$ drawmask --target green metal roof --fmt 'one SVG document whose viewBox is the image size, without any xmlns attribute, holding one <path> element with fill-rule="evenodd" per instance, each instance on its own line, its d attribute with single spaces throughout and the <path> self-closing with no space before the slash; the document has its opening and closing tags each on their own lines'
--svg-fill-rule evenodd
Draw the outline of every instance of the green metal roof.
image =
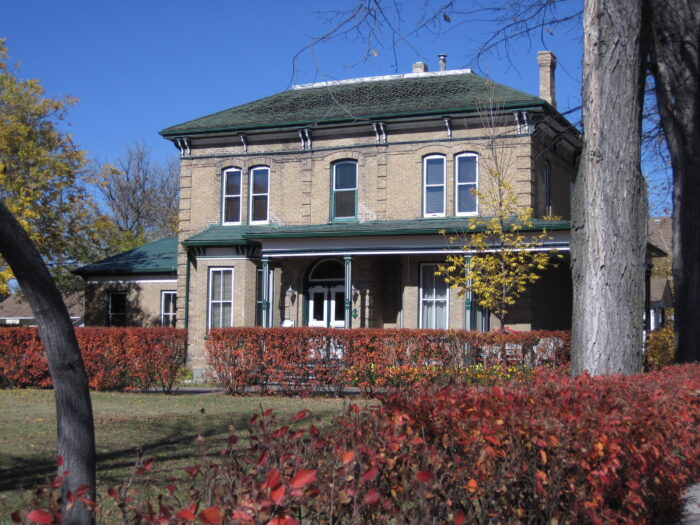
<svg viewBox="0 0 700 525">
<path fill-rule="evenodd" d="M 83 276 L 93 275 L 142 274 L 176 274 L 177 264 L 177 237 L 168 237 L 142 246 L 82 267 L 77 269 L 73 273 Z"/>
<path fill-rule="evenodd" d="M 328 83 L 292 89 L 162 130 L 161 135 L 167 137 L 216 132 L 233 132 L 257 129 L 303 126 L 426 115 L 437 115 L 474 111 L 484 107 L 505 108 L 543 106 L 547 103 L 539 98 L 491 81 L 465 70 L 412 75 L 399 75 Z"/>
<path fill-rule="evenodd" d="M 213 225 L 182 242 L 186 246 L 222 246 L 258 244 L 260 240 L 269 239 L 292 238 L 377 236 L 404 235 L 434 235 L 445 229 L 447 234 L 463 232 L 467 229 L 467 219 L 462 217 L 452 218 L 380 221 L 357 223 L 342 223 L 296 226 L 280 226 L 276 225 L 256 226 L 245 225 L 235 226 Z M 534 219 L 532 227 L 525 230 L 533 231 L 550 230 L 570 230 L 570 221 L 561 220 L 555 221 Z"/>
</svg>

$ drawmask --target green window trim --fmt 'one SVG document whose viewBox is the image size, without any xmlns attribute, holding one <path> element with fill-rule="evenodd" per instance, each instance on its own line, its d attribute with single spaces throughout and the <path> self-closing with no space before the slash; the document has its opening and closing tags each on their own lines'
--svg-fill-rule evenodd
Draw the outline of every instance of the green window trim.
<svg viewBox="0 0 700 525">
<path fill-rule="evenodd" d="M 330 222 L 357 222 L 358 210 L 358 164 L 357 160 L 351 159 L 345 159 L 332 163 L 331 168 L 330 195 Z M 337 216 L 339 207 L 342 207 L 342 212 L 344 215 Z M 347 214 L 352 208 L 352 215 Z"/>
</svg>

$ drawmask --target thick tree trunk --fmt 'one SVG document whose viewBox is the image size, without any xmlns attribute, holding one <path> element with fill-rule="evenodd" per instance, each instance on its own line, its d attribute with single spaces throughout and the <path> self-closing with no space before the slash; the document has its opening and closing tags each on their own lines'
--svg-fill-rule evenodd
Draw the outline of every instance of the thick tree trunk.
<svg viewBox="0 0 700 525">
<path fill-rule="evenodd" d="M 93 417 L 87 377 L 73 327 L 61 296 L 36 249 L 24 230 L 0 200 L 0 251 L 18 280 L 38 322 L 40 336 L 45 346 L 56 399 L 58 454 L 65 460 L 58 472 L 70 471 L 61 488 L 63 499 L 63 524 L 94 524 L 94 513 L 79 501 L 67 510 L 65 494 L 68 490 L 75 492 L 78 486 L 85 484 L 90 488 L 84 496 L 95 501 L 95 449 Z"/>
<path fill-rule="evenodd" d="M 673 268 L 676 344 L 676 359 L 680 362 L 700 361 L 700 207 L 698 203 L 700 199 L 700 50 L 700 3 L 696 0 L 666 0 L 652 2 L 649 18 L 652 29 L 652 46 L 650 56 L 650 68 L 654 77 L 661 122 L 670 152 L 674 181 L 673 238 Z"/>
<path fill-rule="evenodd" d="M 642 40 L 642 0 L 586 0 L 584 10 L 584 52 L 583 75 L 584 126 L 585 136 L 583 153 L 573 195 L 572 263 L 574 294 L 572 329 L 572 374 L 587 371 L 593 375 L 616 373 L 634 373 L 641 370 L 647 209 L 644 181 L 640 170 L 640 140 L 645 49 Z"/>
</svg>

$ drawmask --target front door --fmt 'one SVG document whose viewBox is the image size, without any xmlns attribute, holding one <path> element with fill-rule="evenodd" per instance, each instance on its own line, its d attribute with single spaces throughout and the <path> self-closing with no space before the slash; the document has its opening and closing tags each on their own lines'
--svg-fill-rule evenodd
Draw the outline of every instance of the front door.
<svg viewBox="0 0 700 525">
<path fill-rule="evenodd" d="M 345 324 L 345 289 L 344 285 L 328 286 L 317 285 L 309 288 L 308 312 L 309 326 L 343 328 Z"/>
</svg>

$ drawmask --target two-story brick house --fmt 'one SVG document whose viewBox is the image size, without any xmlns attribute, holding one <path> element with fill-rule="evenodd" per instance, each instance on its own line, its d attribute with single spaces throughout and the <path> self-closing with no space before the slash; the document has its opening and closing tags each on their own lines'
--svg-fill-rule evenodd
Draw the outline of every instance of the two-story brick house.
<svg viewBox="0 0 700 525">
<path fill-rule="evenodd" d="M 540 52 L 541 99 L 490 81 L 467 70 L 443 70 L 428 73 L 426 65 L 417 63 L 409 74 L 302 85 L 272 96 L 165 129 L 161 133 L 181 150 L 180 208 L 177 265 L 178 324 L 188 327 L 192 368 L 204 367 L 204 339 L 210 327 L 241 326 L 277 326 L 489 328 L 489 316 L 448 288 L 435 272 L 447 249 L 460 250 L 460 246 L 450 246 L 440 231 L 464 231 L 467 219 L 481 212 L 472 189 L 485 185 L 494 142 L 511 159 L 507 168 L 517 190 L 519 203 L 535 210 L 535 229 L 548 228 L 552 238 L 548 245 L 569 254 L 569 196 L 580 149 L 578 134 L 555 109 L 553 73 L 556 61 L 549 52 Z M 508 324 L 517 329 L 570 327 L 571 289 L 567 257 L 557 268 L 550 269 L 512 311 Z M 558 221 L 543 220 L 549 215 L 561 217 Z"/>
</svg>

